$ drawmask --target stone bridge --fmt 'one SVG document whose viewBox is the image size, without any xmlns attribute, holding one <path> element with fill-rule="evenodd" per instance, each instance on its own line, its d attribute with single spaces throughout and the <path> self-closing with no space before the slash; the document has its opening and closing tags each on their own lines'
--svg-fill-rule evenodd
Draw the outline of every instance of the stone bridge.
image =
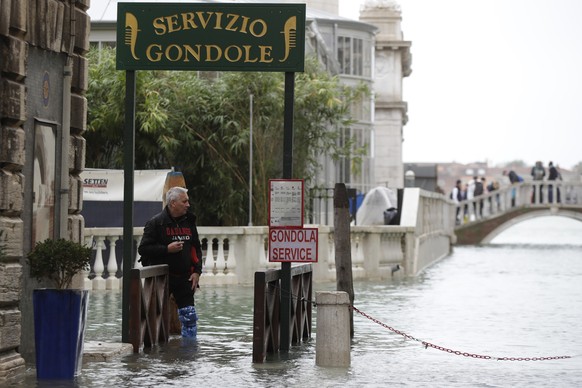
<svg viewBox="0 0 582 388">
<path fill-rule="evenodd" d="M 544 216 L 561 216 L 576 219 L 582 222 L 582 183 L 556 182 L 525 182 L 506 187 L 500 190 L 491 192 L 477 198 L 460 202 L 456 205 L 457 224 L 455 228 L 456 245 L 476 245 L 489 243 L 496 236 L 511 226 L 528 219 Z"/>
</svg>

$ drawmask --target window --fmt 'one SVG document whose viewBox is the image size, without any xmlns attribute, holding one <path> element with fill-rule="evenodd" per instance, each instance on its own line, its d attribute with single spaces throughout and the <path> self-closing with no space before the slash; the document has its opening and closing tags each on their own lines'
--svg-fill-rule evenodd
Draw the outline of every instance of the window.
<svg viewBox="0 0 582 388">
<path fill-rule="evenodd" d="M 365 126 L 356 125 L 351 128 L 342 128 L 339 140 L 340 147 L 351 141 L 352 155 L 360 155 L 356 158 L 339 158 L 337 165 L 336 181 L 343 182 L 350 184 L 350 187 L 365 191 L 367 186 L 370 184 L 369 174 L 371 166 L 371 129 Z M 366 151 L 363 155 L 359 152 L 362 150 Z"/>
<path fill-rule="evenodd" d="M 338 39 L 338 60 L 340 67 L 340 74 L 351 74 L 351 59 L 352 61 L 351 54 L 351 38 L 339 36 Z"/>
<path fill-rule="evenodd" d="M 338 166 L 336 176 L 336 181 L 339 182 L 350 183 L 350 157 L 344 157 L 339 159 L 337 164 Z M 348 141 L 349 143 L 350 132 L 350 128 L 342 128 L 340 131 L 340 136 L 338 140 L 339 142 L 339 146 L 341 147 L 345 146 Z"/>
<path fill-rule="evenodd" d="M 369 41 L 359 38 L 340 36 L 339 35 L 337 43 L 337 57 L 339 64 L 341 74 L 367 77 L 371 77 L 371 57 L 371 45 Z"/>
<path fill-rule="evenodd" d="M 356 120 L 366 122 L 372 122 L 371 108 L 372 110 L 372 99 L 368 96 L 363 96 L 358 99 L 353 101 L 350 108 L 351 117 Z"/>
</svg>

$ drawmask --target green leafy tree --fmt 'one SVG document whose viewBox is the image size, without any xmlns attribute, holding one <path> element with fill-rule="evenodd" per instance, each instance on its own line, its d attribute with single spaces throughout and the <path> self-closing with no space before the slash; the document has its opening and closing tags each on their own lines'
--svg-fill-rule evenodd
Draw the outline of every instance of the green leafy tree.
<svg viewBox="0 0 582 388">
<path fill-rule="evenodd" d="M 282 177 L 282 167 L 284 95 L 284 77 L 283 73 L 225 72 L 213 77 L 206 77 L 194 71 L 141 71 L 137 73 L 135 169 L 164 168 L 174 167 L 184 174 L 199 222 L 204 225 L 238 225 L 247 223 L 248 183 L 250 131 L 250 95 L 253 94 L 253 214 L 257 224 L 265 224 L 267 220 L 267 185 L 269 179 Z M 341 85 L 337 77 L 332 76 L 322 69 L 314 59 L 306 60 L 306 72 L 296 74 L 294 114 L 294 176 L 309 179 L 318 167 L 319 157 L 324 153 L 335 159 L 349 157 L 356 162 L 363 151 L 355 149 L 350 141 L 339 142 L 339 129 L 347 127 L 352 123 L 349 114 L 349 105 L 367 92 L 366 87 L 350 88 Z M 98 168 L 123 168 L 123 138 L 125 73 L 115 70 L 114 50 L 105 49 L 89 51 L 89 85 L 87 97 L 89 102 L 87 141 L 87 166 Z"/>
</svg>

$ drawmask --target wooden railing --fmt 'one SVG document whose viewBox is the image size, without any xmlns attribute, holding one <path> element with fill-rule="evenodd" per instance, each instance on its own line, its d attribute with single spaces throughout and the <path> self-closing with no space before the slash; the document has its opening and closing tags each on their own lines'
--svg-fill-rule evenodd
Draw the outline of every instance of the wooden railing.
<svg viewBox="0 0 582 388">
<path fill-rule="evenodd" d="M 282 297 L 291 297 L 290 331 L 290 343 L 295 345 L 311 337 L 312 307 L 311 303 L 312 297 L 312 264 L 291 267 L 291 290 L 281 290 L 281 270 L 273 270 L 259 271 L 255 273 L 254 298 L 253 341 L 253 362 L 262 364 L 268 354 L 276 354 L 280 348 L 280 306 Z"/>
<path fill-rule="evenodd" d="M 134 353 L 138 353 L 141 347 L 151 347 L 160 344 L 167 343 L 169 336 L 170 323 L 169 304 L 169 273 L 167 265 L 158 265 L 142 268 L 135 268 L 130 271 L 129 322 L 129 338 L 130 342 L 133 346 Z"/>
</svg>

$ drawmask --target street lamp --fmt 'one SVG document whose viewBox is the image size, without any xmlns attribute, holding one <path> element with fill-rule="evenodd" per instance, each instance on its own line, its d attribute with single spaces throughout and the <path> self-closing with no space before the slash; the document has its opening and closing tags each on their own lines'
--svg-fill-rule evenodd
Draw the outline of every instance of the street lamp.
<svg viewBox="0 0 582 388">
<path fill-rule="evenodd" d="M 405 187 L 414 187 L 415 185 L 415 175 L 414 171 L 410 170 L 409 170 L 405 172 Z"/>
</svg>

